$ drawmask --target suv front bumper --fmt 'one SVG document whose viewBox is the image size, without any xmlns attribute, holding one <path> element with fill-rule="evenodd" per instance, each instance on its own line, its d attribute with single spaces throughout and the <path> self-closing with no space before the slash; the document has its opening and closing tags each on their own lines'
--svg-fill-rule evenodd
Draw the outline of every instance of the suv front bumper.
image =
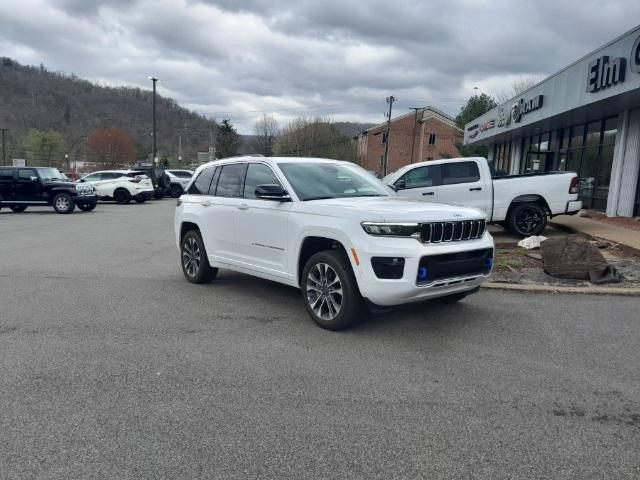
<svg viewBox="0 0 640 480">
<path fill-rule="evenodd" d="M 428 257 L 459 253 L 464 254 L 471 251 L 494 250 L 493 238 L 487 231 L 482 238 L 475 240 L 430 244 L 425 244 L 413 239 L 378 238 L 365 250 L 361 249 L 357 250 L 360 264 L 354 268 L 361 295 L 376 305 L 389 306 L 421 301 L 476 289 L 490 276 L 492 261 L 488 263 L 487 268 L 479 270 L 476 267 L 465 273 L 463 268 L 454 268 L 451 276 L 441 273 L 433 280 L 420 280 L 418 277 L 421 266 L 426 266 Z M 404 259 L 404 270 L 401 278 L 395 279 L 378 278 L 373 269 L 371 261 L 372 257 L 395 257 Z M 461 267 L 459 262 L 455 267 Z M 395 249 L 393 244 L 399 245 Z"/>
</svg>

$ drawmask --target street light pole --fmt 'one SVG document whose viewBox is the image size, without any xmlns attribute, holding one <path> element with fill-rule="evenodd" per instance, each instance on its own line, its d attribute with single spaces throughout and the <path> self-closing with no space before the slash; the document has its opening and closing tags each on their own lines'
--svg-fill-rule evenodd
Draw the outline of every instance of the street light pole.
<svg viewBox="0 0 640 480">
<path fill-rule="evenodd" d="M 152 137 L 153 135 L 152 148 L 152 161 L 155 165 L 157 162 L 157 147 L 156 138 L 157 134 L 156 127 L 156 85 L 158 78 L 150 76 L 149 79 L 152 80 L 153 90 L 152 114 L 153 120 L 153 130 Z"/>
<path fill-rule="evenodd" d="M 391 117 L 392 111 L 393 102 L 395 101 L 395 96 L 390 96 L 386 98 L 386 101 L 389 105 L 389 109 L 387 115 L 387 120 L 386 139 L 384 152 L 383 163 L 383 177 L 387 176 L 388 160 L 388 155 L 390 136 Z"/>
</svg>

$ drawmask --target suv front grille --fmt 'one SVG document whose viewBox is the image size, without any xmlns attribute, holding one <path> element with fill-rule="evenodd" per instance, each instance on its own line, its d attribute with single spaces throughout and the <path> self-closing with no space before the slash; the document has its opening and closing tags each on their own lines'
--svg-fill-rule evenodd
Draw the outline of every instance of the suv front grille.
<svg viewBox="0 0 640 480">
<path fill-rule="evenodd" d="M 486 224 L 485 220 L 466 220 L 462 221 L 438 222 L 425 223 L 421 225 L 421 234 L 420 238 L 423 243 L 436 243 L 477 239 L 482 237 L 486 228 Z"/>
</svg>

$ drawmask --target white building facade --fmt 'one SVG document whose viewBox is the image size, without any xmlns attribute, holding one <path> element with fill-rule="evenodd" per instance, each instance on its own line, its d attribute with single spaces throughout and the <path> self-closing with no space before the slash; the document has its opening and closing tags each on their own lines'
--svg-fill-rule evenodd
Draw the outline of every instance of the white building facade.
<svg viewBox="0 0 640 480">
<path fill-rule="evenodd" d="M 512 99 L 477 118 L 465 126 L 464 141 L 465 145 L 483 145 L 488 147 L 488 158 L 499 174 L 524 174 L 534 172 L 560 170 L 577 172 L 580 178 L 580 196 L 586 208 L 604 211 L 610 216 L 640 216 L 640 25 L 630 31 L 582 58 Z"/>
</svg>

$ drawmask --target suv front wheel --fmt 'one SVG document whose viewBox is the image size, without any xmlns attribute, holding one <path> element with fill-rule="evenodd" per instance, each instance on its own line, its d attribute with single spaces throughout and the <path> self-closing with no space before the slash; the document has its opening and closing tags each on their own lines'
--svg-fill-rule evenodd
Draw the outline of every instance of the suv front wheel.
<svg viewBox="0 0 640 480">
<path fill-rule="evenodd" d="M 320 327 L 330 330 L 338 330 L 346 328 L 357 321 L 364 311 L 364 304 L 349 262 L 344 253 L 336 250 L 318 252 L 310 258 L 304 267 L 301 279 L 301 290 L 307 311 L 311 317 Z"/>
<path fill-rule="evenodd" d="M 189 282 L 198 284 L 207 283 L 215 279 L 219 269 L 210 266 L 205 248 L 199 232 L 195 230 L 191 230 L 184 235 L 181 242 L 181 264 L 184 276 Z"/>
<path fill-rule="evenodd" d="M 68 214 L 73 212 L 75 208 L 75 203 L 73 199 L 69 194 L 65 193 L 61 193 L 56 195 L 53 199 L 53 207 L 56 212 L 62 214 Z"/>
</svg>

